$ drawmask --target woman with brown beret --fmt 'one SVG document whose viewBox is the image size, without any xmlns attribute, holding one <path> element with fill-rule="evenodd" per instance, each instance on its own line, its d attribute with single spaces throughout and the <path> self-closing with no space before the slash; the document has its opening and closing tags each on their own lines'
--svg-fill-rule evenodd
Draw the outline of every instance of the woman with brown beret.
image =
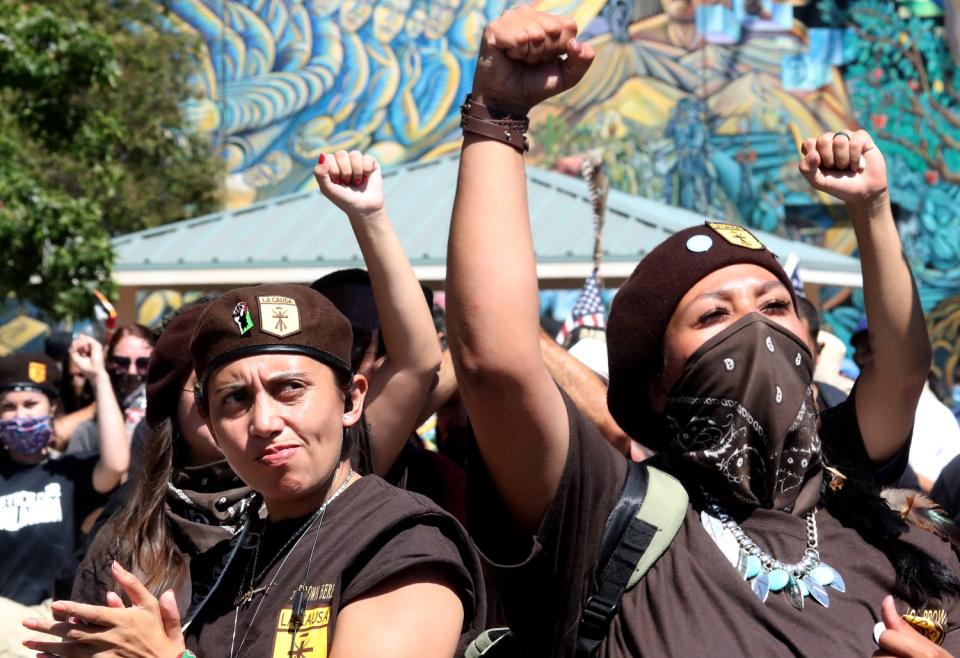
<svg viewBox="0 0 960 658">
<path fill-rule="evenodd" d="M 121 610 L 115 599 L 106 608 L 70 602 L 54 603 L 54 612 L 96 624 L 26 622 L 29 627 L 70 640 L 62 643 L 31 642 L 27 646 L 65 656 L 82 655 L 93 647 L 107 655 L 178 656 L 188 645 L 200 655 L 333 655 L 450 656 L 476 633 L 485 608 L 479 563 L 461 526 L 424 498 L 391 487 L 375 476 L 358 476 L 350 460 L 368 388 L 365 377 L 350 372 L 351 337 L 350 323 L 320 294 L 304 286 L 276 285 L 234 290 L 219 297 L 203 312 L 191 343 L 199 407 L 216 442 L 234 471 L 262 497 L 268 518 L 251 517 L 236 537 L 191 560 L 192 600 L 182 635 L 176 602 L 169 591 L 156 598 L 135 577 L 114 564 L 113 575 L 134 604 Z M 379 185 L 379 171 L 360 169 L 358 187 Z M 351 182 L 349 167 L 331 173 Z"/>
<path fill-rule="evenodd" d="M 583 603 L 594 593 L 604 530 L 624 483 L 628 466 L 551 380 L 537 350 L 537 284 L 524 177 L 525 115 L 532 106 L 577 84 L 592 62 L 592 48 L 576 40 L 576 23 L 519 6 L 485 28 L 471 95 L 463 109 L 464 142 L 449 245 L 447 313 L 449 337 L 462 395 L 474 424 L 478 454 L 471 464 L 468 512 L 472 534 L 490 564 L 506 616 L 524 656 L 871 655 L 879 647 L 885 656 L 935 656 L 960 647 L 957 562 L 947 546 L 931 533 L 907 529 L 864 480 L 888 480 L 902 470 L 915 407 L 930 360 L 923 318 L 891 214 L 884 159 L 865 132 L 837 132 L 804 142 L 800 171 L 812 186 L 845 202 L 859 241 L 866 303 L 878 351 L 873 366 L 864 372 L 849 402 L 818 423 L 811 396 L 812 356 L 805 345 L 789 279 L 772 254 L 747 229 L 711 222 L 679 231 L 645 256 L 615 298 L 608 323 L 610 411 L 624 431 L 659 453 L 655 464 L 678 479 L 690 500 L 666 549 L 641 580 L 621 596 L 593 646 L 577 649 Z M 671 501 L 647 500 L 654 509 Z"/>
</svg>

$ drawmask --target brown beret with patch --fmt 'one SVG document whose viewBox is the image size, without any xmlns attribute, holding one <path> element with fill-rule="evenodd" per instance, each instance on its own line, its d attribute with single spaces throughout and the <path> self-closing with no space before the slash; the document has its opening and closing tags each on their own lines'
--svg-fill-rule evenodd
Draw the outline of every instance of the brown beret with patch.
<svg viewBox="0 0 960 658">
<path fill-rule="evenodd" d="M 336 370 L 349 373 L 352 338 L 351 324 L 326 297 L 306 286 L 294 284 L 272 284 L 231 290 L 211 301 L 200 317 L 190 345 L 190 349 L 201 393 L 205 392 L 207 381 L 214 370 L 232 361 L 249 356 L 268 353 L 298 354 L 313 358 Z"/>
<path fill-rule="evenodd" d="M 188 349 L 199 319 L 209 303 L 209 301 L 192 305 L 184 309 L 169 322 L 158 338 L 151 356 L 146 381 L 146 420 L 150 426 L 155 427 L 168 418 L 175 418 L 181 393 L 193 369 L 193 363 L 189 356 Z"/>
<path fill-rule="evenodd" d="M 663 340 L 668 325 L 681 299 L 699 281 L 716 270 L 739 264 L 754 264 L 770 271 L 785 285 L 796 305 L 796 298 L 790 279 L 773 254 L 748 229 L 732 224 L 707 222 L 680 231 L 665 240 L 643 258 L 613 299 L 607 325 L 607 339 L 609 370 L 608 406 L 613 417 L 624 431 L 642 443 L 647 433 L 657 426 L 655 415 L 649 404 L 649 386 L 663 365 Z"/>
<path fill-rule="evenodd" d="M 12 390 L 34 390 L 42 392 L 50 398 L 54 398 L 58 396 L 61 379 L 61 373 L 59 364 L 51 358 L 42 353 L 16 353 L 0 358 L 0 393 Z"/>
</svg>

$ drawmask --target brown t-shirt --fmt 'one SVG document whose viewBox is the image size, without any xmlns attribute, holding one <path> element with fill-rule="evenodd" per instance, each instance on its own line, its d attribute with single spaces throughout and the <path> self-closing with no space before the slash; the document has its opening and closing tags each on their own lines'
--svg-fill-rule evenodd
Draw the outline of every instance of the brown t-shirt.
<svg viewBox="0 0 960 658">
<path fill-rule="evenodd" d="M 328 655 L 340 610 L 394 576 L 415 568 L 427 567 L 444 574 L 461 599 L 465 613 L 461 641 L 464 646 L 481 628 L 485 606 L 478 558 L 460 524 L 423 497 L 394 488 L 375 476 L 365 476 L 344 491 L 327 509 L 318 533 L 315 523 L 289 551 L 270 566 L 266 567 L 307 519 L 299 519 L 253 526 L 242 540 L 219 585 L 187 629 L 187 646 L 201 656 L 231 656 L 247 656 L 288 658 L 291 647 L 300 658 L 323 658 Z M 235 542 L 225 542 L 190 562 L 195 580 L 215 572 Z M 262 537 L 256 570 L 268 569 L 256 586 L 272 586 L 246 604 L 234 605 L 238 594 L 249 589 L 249 571 L 257 536 Z M 304 623 L 295 638 L 288 627 L 295 589 L 305 583 L 307 590 Z M 195 590 L 194 607 L 207 592 Z M 310 557 L 316 537 L 316 546 L 312 562 Z"/>
<path fill-rule="evenodd" d="M 829 589 L 831 608 L 823 608 L 808 597 L 804 610 L 795 610 L 783 595 L 773 593 L 763 605 L 703 529 L 698 514 L 691 506 L 672 544 L 637 586 L 625 594 L 598 655 L 612 657 L 665 656 L 869 656 L 878 649 L 872 635 L 884 596 L 894 590 L 895 572 L 888 558 L 822 509 L 817 515 L 822 560 L 840 571 L 846 583 L 846 594 Z M 534 539 L 509 529 L 508 514 L 487 474 L 475 467 L 468 474 L 468 515 L 472 535 L 490 567 L 508 621 L 527 656 L 573 656 L 581 606 L 589 594 L 607 516 L 618 498 L 627 466 L 622 456 L 606 443 L 596 428 L 566 400 L 570 423 L 570 448 L 559 489 Z M 757 509 L 741 525 L 754 542 L 784 561 L 799 561 L 807 544 L 804 517 Z M 931 534 L 912 529 L 904 538 L 957 569 L 957 560 L 946 544 Z M 960 609 L 956 600 L 929 603 L 927 609 L 947 612 L 948 632 L 944 647 L 955 652 L 960 648 Z M 907 612 L 907 605 L 898 600 L 898 611 Z"/>
</svg>

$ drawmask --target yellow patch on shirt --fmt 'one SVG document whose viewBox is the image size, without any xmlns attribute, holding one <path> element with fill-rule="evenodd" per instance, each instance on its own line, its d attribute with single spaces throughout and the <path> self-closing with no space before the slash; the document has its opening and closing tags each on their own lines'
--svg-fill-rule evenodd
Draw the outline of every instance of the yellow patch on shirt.
<svg viewBox="0 0 960 658">
<path fill-rule="evenodd" d="M 733 245 L 755 250 L 761 250 L 766 247 L 748 230 L 741 226 L 733 224 L 714 222 L 707 222 L 708 227 L 710 228 L 728 242 Z"/>
<path fill-rule="evenodd" d="M 292 612 L 292 607 L 282 609 L 279 616 L 273 654 L 273 658 L 327 658 L 328 629 L 330 617 L 330 606 L 307 608 L 303 623 L 293 638 L 290 626 L 290 620 Z"/>
<path fill-rule="evenodd" d="M 940 646 L 945 638 L 946 614 L 944 610 L 926 610 L 920 611 L 912 610 L 901 617 L 912 627 L 931 641 Z"/>
</svg>

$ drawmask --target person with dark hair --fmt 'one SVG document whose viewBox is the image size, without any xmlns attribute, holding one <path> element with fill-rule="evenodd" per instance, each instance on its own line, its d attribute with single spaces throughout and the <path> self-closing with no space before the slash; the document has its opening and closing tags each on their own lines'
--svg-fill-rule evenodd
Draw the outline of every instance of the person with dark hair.
<svg viewBox="0 0 960 658">
<path fill-rule="evenodd" d="M 98 401 L 112 394 L 121 412 L 119 419 L 110 414 L 106 417 L 102 416 L 98 404 L 96 417 L 79 425 L 71 436 L 65 452 L 70 454 L 94 451 L 101 435 L 123 434 L 129 442 L 138 423 L 143 419 L 145 411 L 145 398 L 144 383 L 156 336 L 152 330 L 142 325 L 134 323 L 119 327 L 113 334 L 108 343 L 101 373 L 90 368 L 90 364 L 83 356 L 95 340 L 89 336 L 81 335 L 76 338 L 70 350 L 71 358 L 94 389 Z M 108 377 L 101 377 L 104 372 Z"/>
<path fill-rule="evenodd" d="M 200 656 L 329 655 L 452 656 L 458 645 L 475 633 L 484 608 L 479 562 L 461 525 L 424 498 L 392 487 L 376 476 L 357 476 L 349 457 L 357 433 L 368 387 L 364 376 L 352 374 L 349 363 L 352 340 L 350 324 L 325 297 L 303 285 L 271 285 L 233 290 L 218 297 L 201 314 L 190 347 L 197 379 L 195 390 L 199 410 L 230 466 L 263 500 L 268 518 L 250 515 L 241 533 L 190 561 L 192 581 L 209 583 L 204 588 L 194 587 L 184 638 L 174 595 L 169 591 L 156 598 L 131 574 L 114 564 L 112 574 L 134 605 L 122 609 L 115 599 L 105 607 L 55 601 L 53 613 L 77 620 L 59 623 L 25 620 L 26 627 L 68 639 L 64 642 L 27 641 L 28 648 L 70 658 L 98 651 L 162 657 L 180 655 L 188 646 Z"/>
<path fill-rule="evenodd" d="M 233 472 L 214 442 L 195 405 L 193 364 L 184 350 L 207 303 L 198 303 L 181 310 L 161 333 L 151 357 L 146 380 L 147 406 L 146 421 L 150 428 L 139 470 L 124 487 L 122 502 L 96 534 L 76 572 L 70 599 L 88 603 L 104 603 L 109 592 L 120 594 L 110 569 L 114 560 L 126 565 L 156 597 L 169 588 L 174 591 L 179 609 L 186 611 L 191 596 L 190 559 L 234 535 L 242 525 L 244 512 L 251 502 L 252 492 Z"/>
<path fill-rule="evenodd" d="M 71 555 L 80 535 L 80 520 L 117 485 L 129 461 L 129 447 L 125 441 L 104 441 L 99 447 L 99 454 L 53 457 L 49 450 L 61 376 L 57 362 L 42 354 L 15 354 L 0 359 L 0 438 L 3 448 L 0 458 L 0 550 L 4 557 L 4 567 L 0 572 L 0 596 L 27 605 L 36 605 L 50 597 L 56 572 Z M 89 358 L 94 361 L 100 359 L 100 352 L 94 349 Z"/>
<path fill-rule="evenodd" d="M 73 360 L 68 350 L 60 362 L 62 377 L 59 394 L 58 415 L 54 424 L 55 439 L 53 445 L 55 449 L 62 451 L 69 445 L 69 440 L 81 424 L 94 418 L 96 411 L 96 400 L 93 388 L 90 382 Z"/>
<path fill-rule="evenodd" d="M 460 390 L 473 422 L 477 450 L 468 463 L 468 516 L 472 536 L 486 557 L 508 622 L 523 656 L 870 655 L 879 647 L 884 656 L 943 656 L 960 648 L 957 558 L 938 537 L 908 526 L 878 495 L 871 482 L 875 468 L 904 459 L 913 413 L 931 358 L 924 322 L 890 209 L 884 159 L 865 131 L 828 133 L 803 143 L 800 171 L 812 186 L 845 202 L 858 238 L 866 303 L 877 339 L 874 366 L 863 373 L 850 401 L 818 419 L 812 399 L 813 356 L 805 343 L 790 280 L 771 252 L 744 227 L 713 221 L 676 232 L 647 254 L 614 298 L 607 326 L 610 413 L 624 431 L 658 453 L 643 465 L 630 463 L 603 439 L 552 380 L 539 354 L 537 281 L 524 174 L 525 113 L 536 104 L 575 86 L 594 59 L 591 45 L 577 41 L 575 21 L 519 6 L 485 27 L 471 93 L 461 111 L 464 138 L 447 261 L 447 323 Z M 621 515 L 639 495 L 644 501 L 621 522 Z M 928 623 L 936 643 L 912 629 Z M 609 526 L 627 529 L 608 536 Z"/>
</svg>

